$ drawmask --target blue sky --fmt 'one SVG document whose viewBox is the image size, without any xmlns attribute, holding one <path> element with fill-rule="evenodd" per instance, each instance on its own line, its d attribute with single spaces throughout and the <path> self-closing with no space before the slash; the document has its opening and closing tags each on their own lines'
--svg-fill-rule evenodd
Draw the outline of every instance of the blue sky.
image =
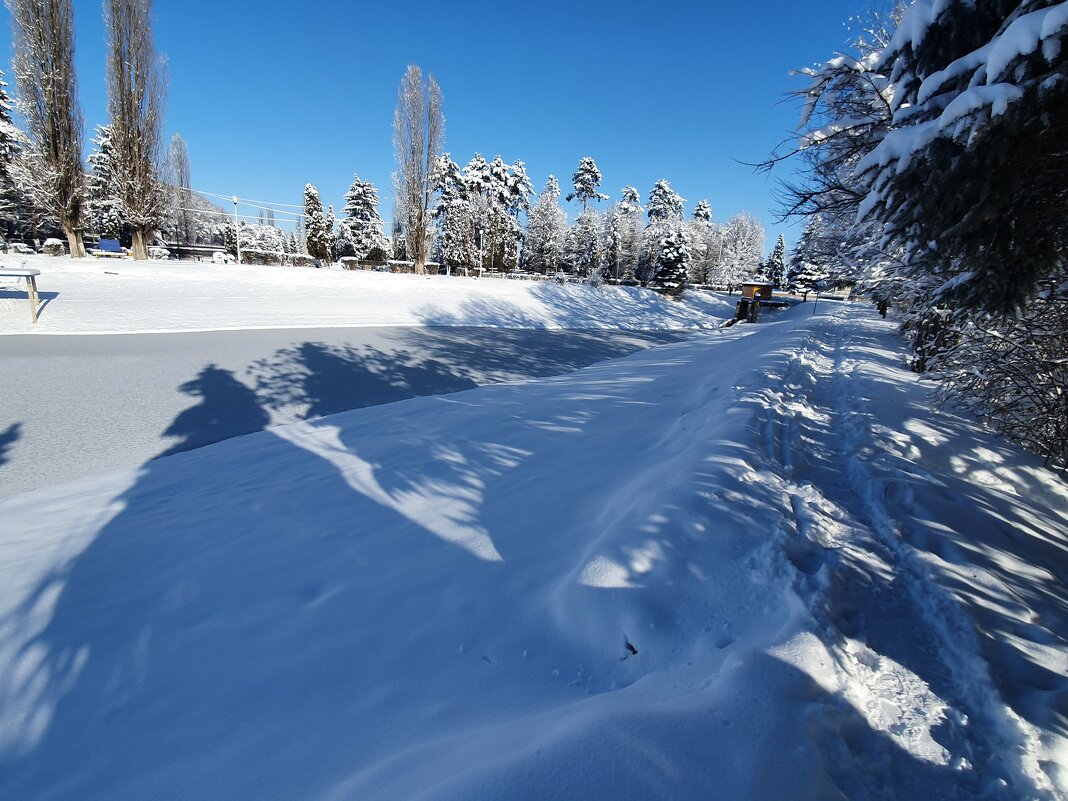
<svg viewBox="0 0 1068 801">
<path fill-rule="evenodd" d="M 687 213 L 702 197 L 710 199 L 715 219 L 722 221 L 741 209 L 753 212 L 770 227 L 769 248 L 780 230 L 791 244 L 800 228 L 774 225 L 774 181 L 737 162 L 759 162 L 786 136 L 798 119 L 795 105 L 781 102 L 784 91 L 799 84 L 787 72 L 823 59 L 846 45 L 848 18 L 862 9 L 860 2 L 830 0 L 818 3 L 770 2 L 450 3 L 281 2 L 232 0 L 156 0 L 156 45 L 169 62 L 168 134 L 179 131 L 189 144 L 194 188 L 281 203 L 300 203 L 305 182 L 317 184 L 325 201 L 339 207 L 354 172 L 376 183 L 383 198 L 383 217 L 390 219 L 391 124 L 398 83 L 408 62 L 434 74 L 443 90 L 447 149 L 461 166 L 475 153 L 524 161 L 538 191 L 551 172 L 566 186 L 581 156 L 594 156 L 604 175 L 602 190 L 616 200 L 623 185 L 634 184 L 645 197 L 655 180 L 665 177 L 687 200 Z M 78 72 L 87 127 L 106 122 L 104 35 L 99 2 L 75 0 Z M 0 57 L 10 79 L 10 28 L 6 7 Z"/>
</svg>

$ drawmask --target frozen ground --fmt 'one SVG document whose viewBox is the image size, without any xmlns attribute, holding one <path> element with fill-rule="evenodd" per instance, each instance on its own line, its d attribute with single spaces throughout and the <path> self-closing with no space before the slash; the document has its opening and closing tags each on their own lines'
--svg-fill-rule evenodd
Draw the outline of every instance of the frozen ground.
<svg viewBox="0 0 1068 801">
<path fill-rule="evenodd" d="M 732 307 L 719 297 L 693 292 L 683 304 L 668 302 L 651 292 L 625 287 L 606 288 L 596 295 L 581 286 L 519 280 L 405 276 L 333 269 L 223 265 L 190 262 L 107 260 L 30 256 L 2 258 L 3 264 L 21 263 L 43 271 L 37 283 L 44 304 L 38 324 L 32 324 L 22 283 L 0 284 L 0 333 L 58 334 L 199 331 L 258 328 L 449 325 L 582 329 L 603 328 L 634 330 L 715 327 Z"/>
<path fill-rule="evenodd" d="M 454 392 L 482 385 L 564 373 L 645 347 L 685 337 L 681 332 L 624 332 L 604 329 L 581 331 L 475 328 L 343 328 L 295 329 L 97 336 L 0 336 L 0 358 L 8 379 L 0 383 L 0 497 L 122 467 L 137 465 L 162 454 L 186 450 L 279 424 L 418 396 Z"/>
<path fill-rule="evenodd" d="M 891 329 L 866 307 L 826 305 L 817 316 L 797 313 L 657 347 L 562 376 L 407 400 L 285 425 L 0 502 L 0 797 L 24 799 L 363 799 L 730 798 L 1065 799 L 1068 795 L 1068 494 L 1060 478 L 968 421 L 932 410 Z M 269 392 L 283 398 L 316 383 L 311 372 L 279 375 Z M 201 399 L 204 413 L 231 408 L 224 394 Z M 247 411 L 268 414 L 258 394 Z"/>
</svg>

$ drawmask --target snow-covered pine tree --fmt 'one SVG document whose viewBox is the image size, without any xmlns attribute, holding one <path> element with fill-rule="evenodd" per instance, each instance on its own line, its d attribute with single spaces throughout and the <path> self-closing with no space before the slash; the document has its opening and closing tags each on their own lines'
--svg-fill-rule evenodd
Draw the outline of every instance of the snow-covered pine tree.
<svg viewBox="0 0 1068 801">
<path fill-rule="evenodd" d="M 602 269 L 602 246 L 601 235 L 603 227 L 601 217 L 595 209 L 588 208 L 581 213 L 569 230 L 565 238 L 563 260 L 572 272 L 579 276 L 596 280 Z"/>
<path fill-rule="evenodd" d="M 673 218 L 661 223 L 662 236 L 657 250 L 655 274 L 651 283 L 660 293 L 673 298 L 679 297 L 684 291 L 688 273 L 688 263 L 690 256 L 686 233 L 680 219 Z"/>
<path fill-rule="evenodd" d="M 583 211 L 585 211 L 589 202 L 594 201 L 607 200 L 608 196 L 597 192 L 602 180 L 601 173 L 592 157 L 583 157 L 580 161 L 578 168 L 572 178 L 574 191 L 567 195 L 567 201 L 578 200 L 582 205 Z"/>
<path fill-rule="evenodd" d="M 236 258 L 237 252 L 237 232 L 232 222 L 227 221 L 223 230 L 223 240 L 225 251 L 232 256 Z"/>
<path fill-rule="evenodd" d="M 385 259 L 390 249 L 388 239 L 383 230 L 384 224 L 379 212 L 379 197 L 377 189 L 372 182 L 360 179 L 357 174 L 345 196 L 346 203 L 343 211 L 356 257 L 362 259 Z"/>
<path fill-rule="evenodd" d="M 682 218 L 685 200 L 677 193 L 672 190 L 668 181 L 663 179 L 656 182 L 650 193 L 647 204 L 647 215 L 651 223 L 667 221 L 674 218 Z"/>
<path fill-rule="evenodd" d="M 17 214 L 17 207 L 22 204 L 20 193 L 16 184 L 16 161 L 26 139 L 12 121 L 11 112 L 13 105 L 7 90 L 8 85 L 4 79 L 4 73 L 0 69 L 0 218 L 9 218 Z"/>
<path fill-rule="evenodd" d="M 329 253 L 329 261 L 336 261 L 337 257 L 336 242 L 337 237 L 336 230 L 337 226 L 335 213 L 332 203 L 328 207 L 325 221 L 326 225 L 326 230 L 327 246 Z"/>
<path fill-rule="evenodd" d="M 527 218 L 524 251 L 525 264 L 528 269 L 545 274 L 552 274 L 557 270 L 562 256 L 567 229 L 567 221 L 566 214 L 560 203 L 561 190 L 555 177 L 550 175 L 543 190 L 531 208 Z"/>
<path fill-rule="evenodd" d="M 476 259 L 474 222 L 468 184 L 461 173 L 459 167 L 451 158 L 449 152 L 438 156 L 432 175 L 431 185 L 438 198 L 433 213 L 437 235 L 437 249 L 439 256 L 448 269 L 473 265 Z"/>
<path fill-rule="evenodd" d="M 702 200 L 697 203 L 691 219 L 687 222 L 686 231 L 690 248 L 690 256 L 688 268 L 688 277 L 690 282 L 696 284 L 707 284 L 712 282 L 713 270 L 719 247 L 719 238 L 711 220 L 711 206 L 707 200 Z"/>
<path fill-rule="evenodd" d="M 110 125 L 97 125 L 92 141 L 93 149 L 87 159 L 89 170 L 86 175 L 86 189 L 88 220 L 92 228 L 101 238 L 119 239 L 123 223 L 122 202 L 117 198 Z"/>
<path fill-rule="evenodd" d="M 646 207 L 646 212 L 649 222 L 643 234 L 641 253 L 636 277 L 640 280 L 643 285 L 648 285 L 654 278 L 658 270 L 661 243 L 670 232 L 671 224 L 681 222 L 684 209 L 684 199 L 672 190 L 668 181 L 662 179 L 656 182 L 650 193 Z"/>
<path fill-rule="evenodd" d="M 1004 0 L 980 3 L 918 0 L 906 9 L 900 25 L 875 66 L 892 82 L 892 128 L 857 166 L 869 190 L 861 209 L 864 219 L 883 232 L 886 241 L 902 246 L 906 262 L 937 277 L 939 296 L 978 310 L 1006 314 L 1024 309 L 1046 277 L 1064 272 L 1068 240 L 1068 200 L 1064 177 L 1068 169 L 1068 58 L 1068 14 L 1064 3 L 1050 0 Z"/>
<path fill-rule="evenodd" d="M 776 287 L 783 286 L 785 275 L 785 241 L 783 235 L 780 233 L 777 239 L 776 244 L 771 255 L 766 263 L 765 272 L 767 280 Z"/>
<path fill-rule="evenodd" d="M 606 217 L 605 244 L 606 271 L 612 278 L 634 280 L 641 251 L 642 229 L 642 208 L 638 191 L 632 185 L 623 187 L 620 201 L 612 206 Z"/>
<path fill-rule="evenodd" d="M 314 258 L 330 262 L 330 239 L 327 232 L 326 222 L 320 197 L 317 189 L 310 183 L 305 186 L 304 197 L 304 218 L 307 253 Z"/>
</svg>

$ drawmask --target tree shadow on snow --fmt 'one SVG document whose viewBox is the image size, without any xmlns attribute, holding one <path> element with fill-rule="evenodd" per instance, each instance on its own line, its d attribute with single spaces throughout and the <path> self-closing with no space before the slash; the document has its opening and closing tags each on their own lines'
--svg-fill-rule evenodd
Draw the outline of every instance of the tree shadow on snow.
<svg viewBox="0 0 1068 801">
<path fill-rule="evenodd" d="M 21 433 L 22 424 L 18 422 L 10 424 L 7 428 L 0 432 L 0 465 L 5 464 L 9 459 L 9 455 L 11 450 L 20 437 Z"/>
<path fill-rule="evenodd" d="M 598 336 L 574 339 L 572 354 L 532 350 L 521 337 L 469 332 L 407 332 L 404 356 L 306 342 L 256 366 L 257 391 L 210 364 L 184 389 L 200 403 L 178 415 L 166 433 L 183 438 L 167 458 L 143 465 L 135 483 L 107 504 L 112 514 L 81 551 L 58 563 L 0 626 L 27 633 L 10 673 L 0 675 L 2 698 L 19 698 L 22 725 L 8 727 L 0 752 L 0 795 L 11 798 L 106 799 L 256 797 L 267 787 L 279 797 L 312 797 L 438 730 L 414 732 L 406 709 L 432 709 L 426 720 L 450 720 L 472 681 L 491 701 L 502 669 L 529 676 L 531 692 L 541 693 L 560 660 L 593 673 L 590 692 L 611 692 L 680 659 L 670 648 L 681 639 L 732 655 L 729 632 L 710 630 L 717 615 L 734 614 L 735 595 L 696 591 L 721 560 L 757 558 L 772 526 L 775 489 L 741 479 L 728 486 L 722 465 L 754 456 L 745 445 L 717 446 L 698 468 L 686 495 L 642 512 L 635 486 L 613 486 L 599 446 L 618 435 L 618 418 L 641 410 L 620 384 L 591 373 L 487 441 L 452 423 L 447 406 L 413 405 L 423 416 L 402 418 L 385 409 L 366 409 L 358 421 L 317 421 L 185 452 L 223 432 L 263 429 L 273 404 L 306 403 L 312 416 L 402 399 L 423 390 L 451 391 L 475 384 L 474 372 L 457 376 L 449 356 L 494 376 L 511 370 L 554 369 L 622 345 Z M 755 798 L 778 798 L 790 776 L 763 768 L 785 762 L 765 744 L 782 742 L 780 726 L 803 744 L 805 776 L 852 799 L 876 797 L 883 791 L 864 775 L 895 776 L 910 798 L 953 798 L 960 771 L 919 760 L 801 672 L 771 657 L 746 655 L 744 665 L 773 677 L 782 699 L 799 701 L 807 715 L 779 721 L 761 697 L 733 701 L 739 733 L 753 720 L 761 733 L 733 765 L 702 745 L 702 734 L 725 723 L 710 716 L 687 715 L 688 736 L 656 756 L 642 738 L 666 716 L 629 717 L 620 744 L 651 764 L 660 794 L 706 798 L 722 772 L 747 775 Z M 592 540 L 588 501 L 609 492 L 679 570 L 630 574 L 621 588 L 590 587 L 579 580 L 586 559 L 597 552 L 631 565 L 626 542 Z M 503 387 L 461 401 L 499 416 L 521 406 L 520 388 Z M 623 628 L 601 631 L 601 610 L 609 621 L 656 621 L 640 631 L 641 658 L 623 662 Z M 634 381 L 662 383 L 657 392 L 679 391 L 669 380 L 683 353 L 647 363 Z M 490 538 L 500 560 L 477 557 L 449 532 L 464 528 Z M 583 774 L 625 787 L 626 766 L 582 762 Z M 635 454 L 662 453 L 662 430 L 633 430 Z M 566 497 L 545 498 L 538 485 L 564 471 Z M 509 797 L 536 797 L 529 773 L 507 788 Z M 561 682 L 553 697 L 574 701 L 587 689 Z M 456 628 L 466 619 L 484 620 L 488 630 Z M 458 744 L 458 773 L 473 753 Z M 691 523 L 695 508 L 709 515 L 699 528 Z M 723 609 L 694 605 L 697 598 L 713 598 Z M 540 640 L 509 640 L 514 628 Z"/>
</svg>

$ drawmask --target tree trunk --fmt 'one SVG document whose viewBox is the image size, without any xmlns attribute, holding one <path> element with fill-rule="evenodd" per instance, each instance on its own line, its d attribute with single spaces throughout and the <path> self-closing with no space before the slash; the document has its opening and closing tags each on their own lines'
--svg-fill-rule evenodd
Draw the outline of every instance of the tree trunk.
<svg viewBox="0 0 1068 801">
<path fill-rule="evenodd" d="M 77 230 L 64 226 L 64 230 L 68 243 L 68 247 L 71 258 L 83 258 L 87 255 L 84 244 L 83 234 L 81 230 Z"/>
<path fill-rule="evenodd" d="M 425 275 L 426 273 L 425 254 L 416 254 L 414 261 L 414 270 L 417 275 Z"/>
<path fill-rule="evenodd" d="M 146 239 L 146 231 L 142 228 L 138 227 L 134 227 L 132 237 L 132 254 L 134 259 L 139 260 L 144 260 L 148 258 Z"/>
</svg>

